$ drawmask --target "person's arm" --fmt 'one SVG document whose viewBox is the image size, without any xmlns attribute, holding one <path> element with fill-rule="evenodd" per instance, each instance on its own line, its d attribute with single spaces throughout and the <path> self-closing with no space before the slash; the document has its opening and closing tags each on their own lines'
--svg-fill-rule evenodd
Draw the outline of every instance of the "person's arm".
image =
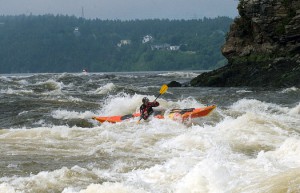
<svg viewBox="0 0 300 193">
<path fill-rule="evenodd" d="M 154 107 L 155 107 L 159 106 L 159 102 L 155 101 L 153 101 L 152 103 L 151 101 L 151 106 Z"/>
<path fill-rule="evenodd" d="M 143 118 L 145 121 L 148 117 L 148 113 L 146 108 L 148 108 L 144 105 L 141 105 L 140 108 L 140 118 Z"/>
<path fill-rule="evenodd" d="M 142 116 L 143 112 L 144 109 L 142 104 L 140 107 L 140 113 Z"/>
</svg>

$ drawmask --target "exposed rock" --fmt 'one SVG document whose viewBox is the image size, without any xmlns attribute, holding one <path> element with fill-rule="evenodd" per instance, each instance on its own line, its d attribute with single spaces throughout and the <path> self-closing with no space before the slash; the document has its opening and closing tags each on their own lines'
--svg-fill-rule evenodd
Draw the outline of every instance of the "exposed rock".
<svg viewBox="0 0 300 193">
<path fill-rule="evenodd" d="M 258 63 L 241 63 L 238 65 L 229 65 L 214 71 L 214 73 L 203 73 L 200 78 L 196 78 L 191 81 L 191 85 L 210 86 L 224 87 L 231 86 L 237 87 L 241 86 L 264 87 L 290 87 L 295 86 L 300 88 L 300 66 L 297 62 L 283 58 L 278 58 L 273 61 Z M 289 70 L 286 70 L 287 66 Z"/>
<path fill-rule="evenodd" d="M 182 84 L 176 81 L 171 81 L 168 85 L 168 87 L 181 87 L 182 85 Z"/>
<path fill-rule="evenodd" d="M 222 53 L 228 60 L 228 65 L 208 73 L 201 74 L 190 82 L 192 86 L 271 86 L 275 87 L 296 86 L 300 86 L 300 7 L 300 0 L 241 0 L 238 6 L 238 10 L 241 17 L 236 18 L 230 29 L 227 37 L 226 42 L 222 48 Z"/>
<path fill-rule="evenodd" d="M 67 124 L 72 127 L 75 126 L 85 128 L 89 128 L 93 127 L 93 124 L 83 119 L 72 119 L 68 121 Z"/>
</svg>

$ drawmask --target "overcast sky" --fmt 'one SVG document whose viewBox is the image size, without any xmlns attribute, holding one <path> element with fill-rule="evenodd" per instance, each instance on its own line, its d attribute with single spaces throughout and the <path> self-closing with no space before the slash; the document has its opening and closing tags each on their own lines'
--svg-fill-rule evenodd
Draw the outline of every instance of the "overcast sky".
<svg viewBox="0 0 300 193">
<path fill-rule="evenodd" d="M 233 18 L 238 15 L 236 8 L 239 0 L 0 0 L 0 15 L 9 15 L 30 14 L 37 15 L 50 13 L 51 14 L 74 15 L 80 17 L 82 14 L 82 7 L 85 18 L 114 19 L 128 20 L 133 19 L 150 19 L 157 18 L 161 19 L 165 18 L 172 19 L 196 19 L 206 17 L 228 16 Z"/>
</svg>

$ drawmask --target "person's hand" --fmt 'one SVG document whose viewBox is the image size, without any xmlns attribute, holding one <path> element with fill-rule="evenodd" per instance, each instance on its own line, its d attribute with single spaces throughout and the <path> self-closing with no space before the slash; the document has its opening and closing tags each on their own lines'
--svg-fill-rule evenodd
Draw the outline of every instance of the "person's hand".
<svg viewBox="0 0 300 193">
<path fill-rule="evenodd" d="M 142 118 L 145 119 L 148 117 L 148 112 L 144 112 L 142 115 Z"/>
</svg>

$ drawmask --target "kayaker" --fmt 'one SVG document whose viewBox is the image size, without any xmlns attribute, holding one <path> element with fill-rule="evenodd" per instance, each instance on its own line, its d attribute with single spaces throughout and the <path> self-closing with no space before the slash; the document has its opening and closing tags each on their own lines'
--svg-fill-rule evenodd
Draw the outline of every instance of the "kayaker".
<svg viewBox="0 0 300 193">
<path fill-rule="evenodd" d="M 142 104 L 143 103 L 140 107 L 140 111 L 141 117 L 142 118 L 145 120 L 147 120 L 152 113 L 153 113 L 153 108 L 151 107 L 155 107 L 159 106 L 159 103 L 157 101 L 149 102 L 149 99 L 146 97 L 145 96 L 142 100 Z"/>
</svg>

